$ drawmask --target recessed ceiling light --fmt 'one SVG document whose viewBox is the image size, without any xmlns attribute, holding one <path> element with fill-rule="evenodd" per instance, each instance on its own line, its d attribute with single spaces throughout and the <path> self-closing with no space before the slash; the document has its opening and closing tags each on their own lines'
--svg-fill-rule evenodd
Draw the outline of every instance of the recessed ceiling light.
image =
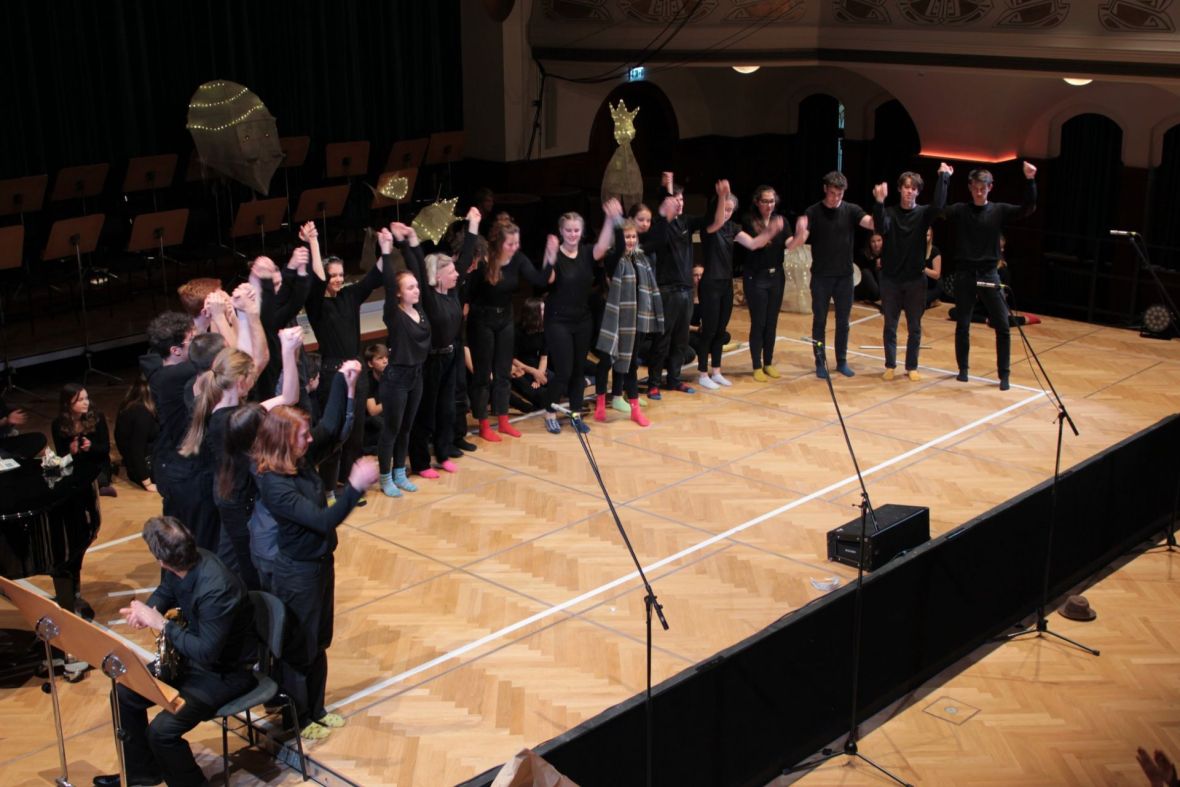
<svg viewBox="0 0 1180 787">
<path fill-rule="evenodd" d="M 741 74 L 751 74 L 759 70 L 761 66 L 755 65 L 741 65 L 737 66 L 732 66 L 733 70 Z"/>
<path fill-rule="evenodd" d="M 1093 80 L 1089 78 L 1075 78 L 1067 77 L 1062 80 L 1072 86 L 1084 86 L 1090 84 Z"/>
</svg>

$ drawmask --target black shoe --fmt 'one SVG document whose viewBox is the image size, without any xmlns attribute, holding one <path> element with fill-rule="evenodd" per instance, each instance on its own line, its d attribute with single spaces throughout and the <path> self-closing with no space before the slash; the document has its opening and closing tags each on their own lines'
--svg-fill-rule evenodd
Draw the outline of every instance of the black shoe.
<svg viewBox="0 0 1180 787">
<path fill-rule="evenodd" d="M 454 441 L 454 445 L 463 451 L 470 452 L 476 451 L 478 447 L 477 445 L 469 441 L 464 437 L 460 437 Z"/>
<path fill-rule="evenodd" d="M 128 785 L 131 787 L 151 787 L 163 783 L 163 779 L 159 777 L 143 776 L 134 776 L 128 775 Z M 120 787 L 121 781 L 119 774 L 96 775 L 93 780 L 94 787 Z"/>
<path fill-rule="evenodd" d="M 92 606 L 87 601 L 80 597 L 77 597 L 75 601 L 75 613 L 87 621 L 93 621 L 95 616 L 95 612 Z"/>
<path fill-rule="evenodd" d="M 461 458 L 463 455 L 463 450 L 456 445 L 452 445 L 448 450 L 447 454 L 448 458 Z"/>
</svg>

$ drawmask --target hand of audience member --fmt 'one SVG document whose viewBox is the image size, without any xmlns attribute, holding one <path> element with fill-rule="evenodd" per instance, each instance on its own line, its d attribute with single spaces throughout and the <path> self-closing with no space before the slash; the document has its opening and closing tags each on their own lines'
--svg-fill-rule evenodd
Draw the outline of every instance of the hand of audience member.
<svg viewBox="0 0 1180 787">
<path fill-rule="evenodd" d="M 257 256 L 251 264 L 250 271 L 251 275 L 256 277 L 261 280 L 266 281 L 270 280 L 277 271 L 277 267 L 273 260 L 266 256 Z"/>
<path fill-rule="evenodd" d="M 310 243 L 318 239 L 318 231 L 314 221 L 308 221 L 301 226 L 299 232 L 299 239 L 305 243 L 311 244 Z"/>
<path fill-rule="evenodd" d="M 304 275 L 308 264 L 310 260 L 310 255 L 309 250 L 305 247 L 300 246 L 295 248 L 288 263 L 288 269 L 296 270 L 300 275 Z"/>
<path fill-rule="evenodd" d="M 355 462 L 349 473 L 349 484 L 361 494 L 378 480 L 380 473 L 378 463 L 374 457 L 362 457 Z"/>
<path fill-rule="evenodd" d="M 257 291 L 251 283 L 247 282 L 240 285 L 234 290 L 231 300 L 234 308 L 248 315 L 257 315 L 260 311 L 260 305 Z"/>
<path fill-rule="evenodd" d="M 883 203 L 888 195 L 888 185 L 886 182 L 882 182 L 875 185 L 873 189 L 873 197 L 877 203 Z"/>
<path fill-rule="evenodd" d="M 1037 171 L 1037 167 L 1028 161 L 1024 161 L 1022 166 L 1024 175 L 1027 179 L 1034 179 Z"/>
<path fill-rule="evenodd" d="M 280 329 L 277 333 L 280 341 L 280 345 L 283 350 L 295 348 L 302 346 L 303 338 L 302 328 L 297 325 Z"/>
<path fill-rule="evenodd" d="M 945 174 L 949 176 L 953 175 L 953 167 L 945 162 L 941 162 L 938 169 L 938 175 Z"/>
<path fill-rule="evenodd" d="M 392 253 L 394 238 L 392 233 L 389 228 L 383 227 L 377 233 L 377 241 L 382 255 L 388 255 Z"/>
<path fill-rule="evenodd" d="M 79 442 L 79 451 L 86 452 L 90 450 L 91 446 L 91 441 L 83 435 Z"/>
<path fill-rule="evenodd" d="M 1140 747 L 1137 751 L 1137 761 L 1148 779 L 1151 787 L 1170 787 L 1177 783 L 1177 772 L 1175 766 L 1163 751 L 1157 749 L 1152 758 L 1144 748 Z"/>
</svg>

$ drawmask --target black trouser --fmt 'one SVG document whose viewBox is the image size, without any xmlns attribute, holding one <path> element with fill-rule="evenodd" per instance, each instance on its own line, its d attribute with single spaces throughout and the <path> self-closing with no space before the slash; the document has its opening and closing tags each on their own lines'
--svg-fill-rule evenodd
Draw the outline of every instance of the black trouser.
<svg viewBox="0 0 1180 787">
<path fill-rule="evenodd" d="M 773 363 L 778 321 L 784 295 L 785 275 L 781 268 L 747 273 L 743 278 L 744 290 L 751 321 L 749 341 L 752 364 L 752 368 L 756 370 Z"/>
<path fill-rule="evenodd" d="M 881 296 L 881 289 L 878 283 L 878 273 L 874 268 L 867 266 L 860 266 L 861 275 L 861 283 L 854 288 L 854 294 L 857 299 L 866 301 L 875 302 L 879 300 Z"/>
<path fill-rule="evenodd" d="M 542 409 L 548 410 L 551 404 L 549 389 L 553 379 L 552 373 L 547 372 L 546 383 L 534 388 L 535 379 L 531 374 L 527 374 L 511 379 L 510 398 L 513 406 L 522 412 L 531 412 Z"/>
<path fill-rule="evenodd" d="M 970 330 L 973 310 L 977 298 L 981 299 L 988 313 L 988 317 L 996 336 L 996 355 L 998 376 L 1005 379 L 1009 374 L 1011 337 L 1010 333 L 1009 312 L 1001 289 L 975 287 L 975 281 L 987 281 L 998 285 L 1000 281 L 996 265 L 992 264 L 989 268 L 975 269 L 973 279 L 970 271 L 957 273 L 955 292 L 956 310 L 956 323 L 955 342 L 956 358 L 960 371 L 969 370 Z"/>
<path fill-rule="evenodd" d="M 703 373 L 708 371 L 710 363 L 713 368 L 721 367 L 722 349 L 725 343 L 726 330 L 732 314 L 733 302 L 733 289 L 732 278 L 724 279 L 702 279 L 699 286 L 699 296 L 701 311 L 701 320 L 698 356 L 698 370 Z M 779 298 L 781 306 L 781 292 Z"/>
<path fill-rule="evenodd" d="M 667 375 L 666 387 L 673 390 L 681 385 L 680 374 L 683 363 L 683 357 L 681 348 L 688 345 L 689 324 L 692 310 L 692 291 L 690 287 L 675 285 L 660 288 L 663 308 L 664 330 L 652 347 L 650 357 L 646 358 L 651 387 L 658 387 L 661 375 L 666 365 Z"/>
<path fill-rule="evenodd" d="M 544 328 L 548 365 L 548 404 L 558 402 L 564 396 L 568 397 L 570 410 L 576 413 L 581 410 L 584 396 L 585 378 L 583 366 L 589 350 L 592 326 L 590 321 L 570 322 L 546 319 Z"/>
<path fill-rule="evenodd" d="M 123 744 L 128 780 L 150 781 L 162 777 L 169 787 L 207 784 L 206 778 L 194 759 L 190 746 L 183 736 L 201 722 L 213 718 L 217 709 L 225 703 L 251 690 L 257 681 L 250 672 L 243 671 L 223 675 L 210 673 L 192 667 L 178 688 L 185 703 L 178 712 L 161 710 L 148 725 L 146 710 L 155 704 L 120 683 L 116 689 L 121 724 L 125 737 Z"/>
<path fill-rule="evenodd" d="M 382 405 L 383 426 L 379 440 L 378 453 L 380 472 L 384 474 L 394 469 L 404 469 L 407 457 L 410 433 L 421 399 L 423 388 L 423 367 L 419 365 L 400 365 L 388 364 L 380 382 L 380 397 Z"/>
<path fill-rule="evenodd" d="M 853 297 L 853 285 L 851 273 L 841 276 L 812 275 L 810 288 L 812 297 L 813 320 L 812 325 L 812 339 L 824 343 L 829 304 L 834 299 L 836 315 L 835 346 L 837 364 L 847 363 L 847 350 L 850 325 L 849 321 Z"/>
<path fill-rule="evenodd" d="M 930 308 L 943 294 L 942 282 L 938 279 L 934 279 L 927 276 L 922 276 L 926 282 L 926 296 L 925 300 L 926 308 Z"/>
<path fill-rule="evenodd" d="M 354 414 L 353 427 L 343 443 L 322 460 L 317 468 L 326 492 L 333 493 L 338 483 L 345 483 L 353 463 L 363 455 L 364 439 L 364 410 L 369 390 L 369 373 L 363 369 L 357 379 L 354 403 Z M 327 404 L 334 376 L 346 359 L 324 359 L 321 366 L 320 381 L 316 394 L 322 413 Z"/>
<path fill-rule="evenodd" d="M 280 553 L 274 564 L 274 575 L 282 579 L 273 583 L 272 591 L 285 604 L 288 616 L 287 637 L 281 663 L 281 685 L 294 702 L 300 729 L 326 715 L 325 698 L 327 674 L 326 652 L 332 642 L 334 618 L 334 564 L 332 555 L 313 561 L 298 561 Z"/>
<path fill-rule="evenodd" d="M 883 340 L 886 368 L 892 369 L 896 367 L 897 340 L 897 329 L 901 312 L 905 312 L 907 327 L 907 335 L 905 369 L 909 371 L 917 369 L 921 338 L 921 318 L 925 309 L 926 293 L 925 275 L 905 282 L 898 282 L 883 273 L 880 284 L 880 298 L 884 319 Z"/>
<path fill-rule="evenodd" d="M 465 358 L 465 345 L 461 334 L 454 343 L 455 351 L 454 380 L 453 386 L 454 406 L 454 412 L 452 433 L 453 439 L 456 443 L 461 439 L 465 439 L 468 429 L 468 425 L 466 416 L 470 409 L 468 394 L 468 373 Z"/>
<path fill-rule="evenodd" d="M 452 443 L 455 417 L 455 387 L 456 366 L 462 363 L 453 344 L 447 353 L 432 350 L 423 367 L 423 383 L 420 404 L 410 433 L 409 446 L 410 465 L 413 472 L 419 472 L 430 467 L 430 444 L 434 449 L 435 457 L 440 464 L 449 460 Z"/>
<path fill-rule="evenodd" d="M 512 310 L 508 307 L 496 308 L 475 305 L 471 308 L 468 326 L 468 339 L 472 353 L 473 377 L 471 384 L 472 412 L 478 420 L 488 419 L 489 389 L 493 416 L 507 415 L 508 408 L 513 351 L 514 331 Z"/>
<path fill-rule="evenodd" d="M 637 334 L 635 338 L 634 352 L 631 357 L 631 363 L 629 369 L 624 373 L 616 369 L 612 373 L 612 380 L 611 395 L 617 397 L 625 392 L 627 400 L 634 400 L 638 398 L 638 361 L 642 354 L 648 352 L 652 346 L 660 340 L 660 335 L 654 334 Z"/>
<path fill-rule="evenodd" d="M 239 575 L 250 590 L 262 590 L 259 577 L 252 559 L 250 549 L 250 534 L 248 525 L 252 512 L 252 505 L 225 503 L 219 502 L 217 506 L 221 524 L 222 538 L 218 553 L 220 557 L 228 544 L 232 561 L 222 560 Z"/>
<path fill-rule="evenodd" d="M 173 457 L 167 462 L 157 486 L 164 497 L 163 514 L 177 517 L 193 535 L 198 547 L 216 552 L 220 538 L 220 519 L 212 495 L 213 480 L 211 473 L 201 469 L 195 458 Z"/>
</svg>

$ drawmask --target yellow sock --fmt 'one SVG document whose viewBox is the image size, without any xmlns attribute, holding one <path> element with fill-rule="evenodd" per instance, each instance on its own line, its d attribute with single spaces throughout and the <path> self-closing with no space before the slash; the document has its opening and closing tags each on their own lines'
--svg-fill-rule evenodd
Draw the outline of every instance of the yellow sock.
<svg viewBox="0 0 1180 787">
<path fill-rule="evenodd" d="M 754 370 L 753 375 L 755 381 L 762 383 L 768 382 L 769 378 L 765 372 L 760 368 Z"/>
<path fill-rule="evenodd" d="M 894 379 L 895 375 L 895 369 L 891 368 L 886 368 L 882 378 L 886 381 L 890 381 Z"/>
<path fill-rule="evenodd" d="M 763 367 L 763 370 L 768 377 L 776 379 L 780 378 L 781 376 L 777 369 L 772 365 L 768 364 Z"/>
</svg>

